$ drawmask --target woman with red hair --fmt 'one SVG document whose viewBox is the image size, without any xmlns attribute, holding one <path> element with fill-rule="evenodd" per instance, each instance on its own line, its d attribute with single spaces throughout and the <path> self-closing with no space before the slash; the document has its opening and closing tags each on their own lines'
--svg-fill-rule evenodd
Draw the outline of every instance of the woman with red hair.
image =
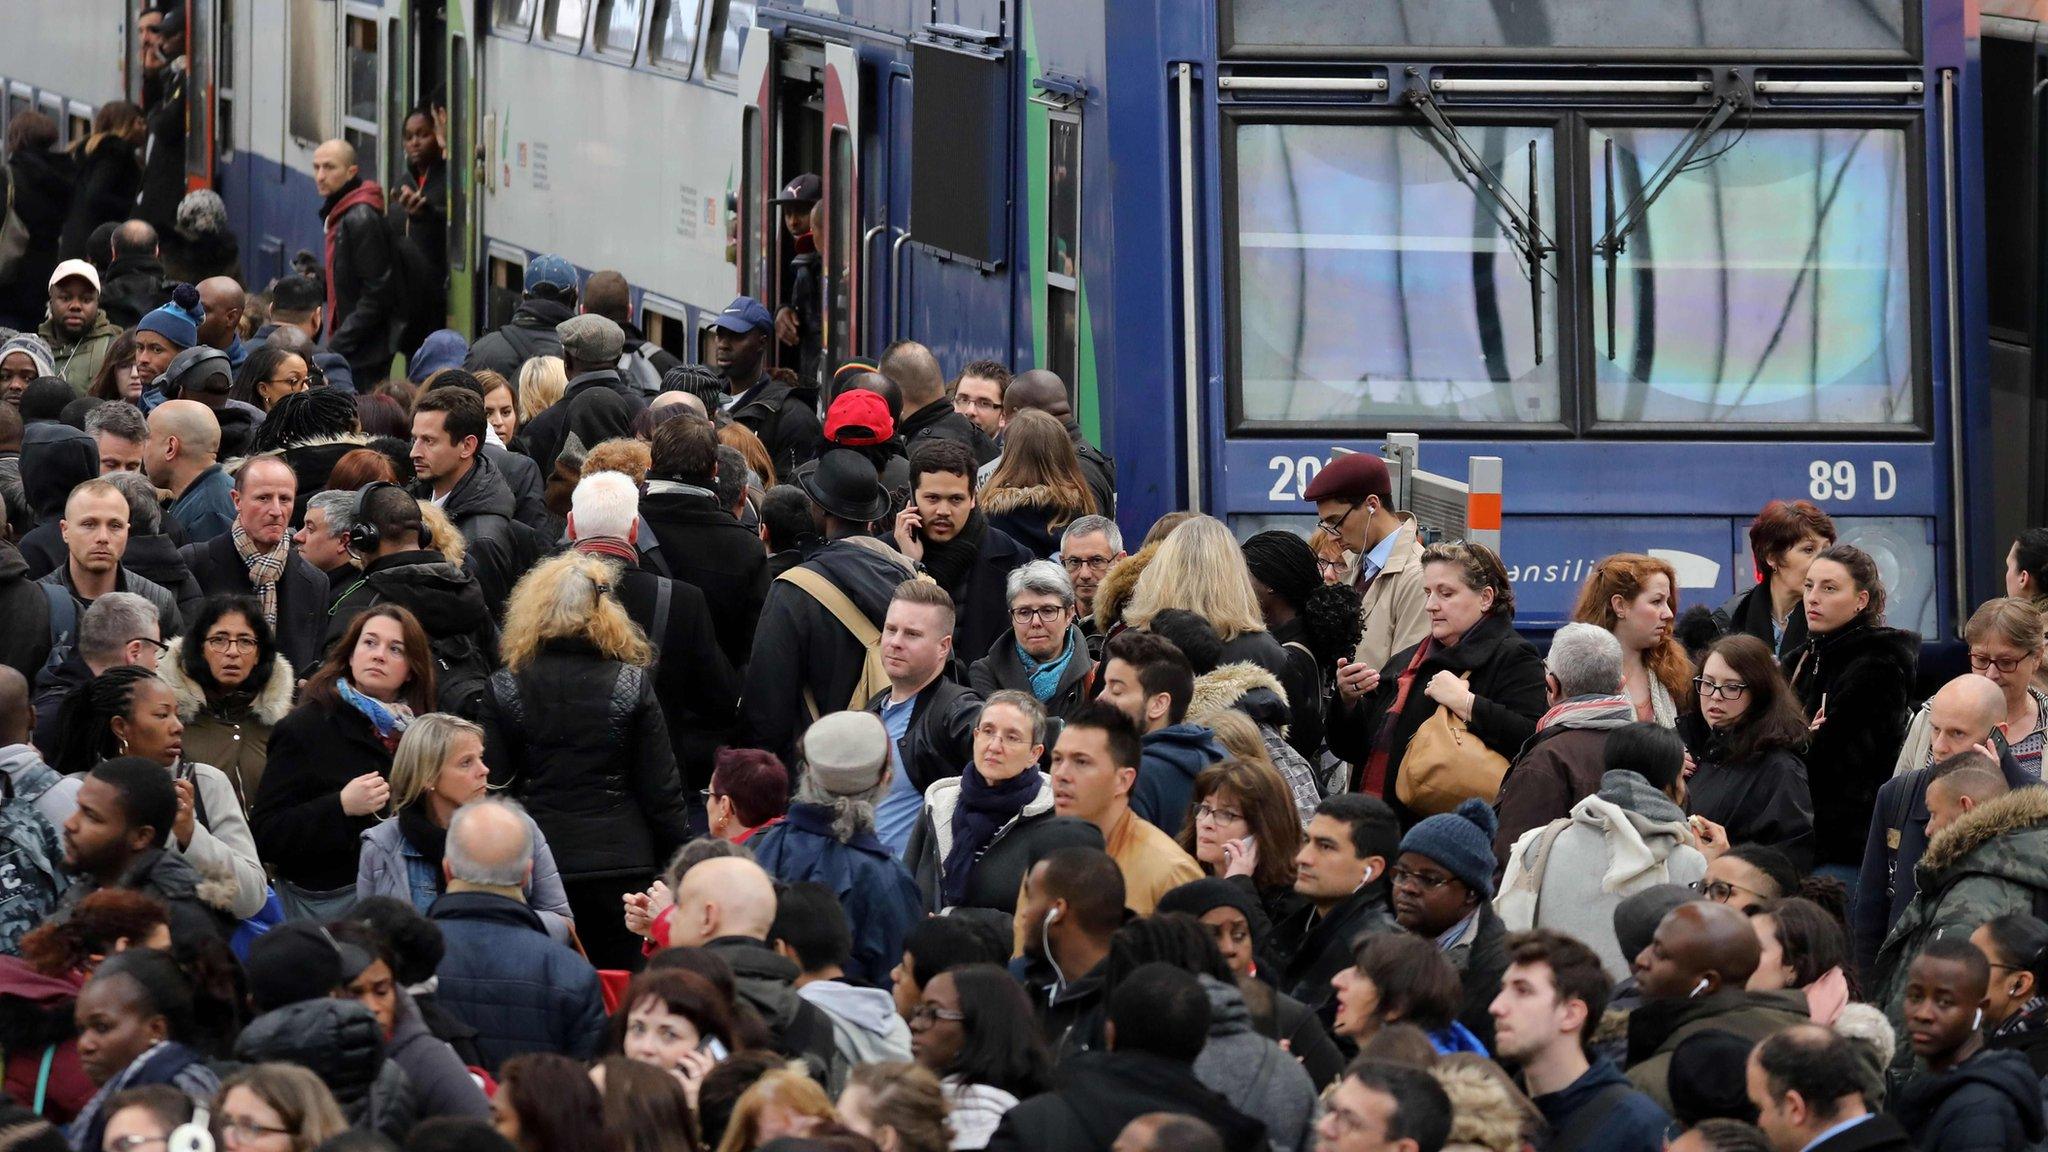
<svg viewBox="0 0 2048 1152">
<path fill-rule="evenodd" d="M 1637 719 L 1673 728 L 1680 712 L 1690 709 L 1692 665 L 1683 647 L 1674 637 L 1673 625 L 1678 609 L 1676 571 L 1666 562 L 1641 554 L 1616 554 L 1600 561 L 1583 584 L 1572 618 L 1576 622 L 1595 624 L 1615 634 L 1623 649 L 1623 691 L 1634 705 Z"/>
</svg>

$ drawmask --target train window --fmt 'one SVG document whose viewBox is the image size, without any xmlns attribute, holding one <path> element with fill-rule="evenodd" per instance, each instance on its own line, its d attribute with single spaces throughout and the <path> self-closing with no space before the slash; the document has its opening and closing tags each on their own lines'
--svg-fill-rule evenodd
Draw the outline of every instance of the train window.
<svg viewBox="0 0 2048 1152">
<path fill-rule="evenodd" d="M 1003 262 L 1008 254 L 1010 187 L 1009 128 L 1012 120 L 1008 61 L 1005 57 L 917 41 L 912 50 L 918 96 L 912 103 L 911 222 L 916 241 L 922 246 L 989 267 Z"/>
<path fill-rule="evenodd" d="M 383 89 L 380 46 L 380 27 L 377 19 L 350 15 L 346 22 L 344 137 L 356 148 L 358 165 L 365 180 L 378 180 L 381 159 L 379 105 Z"/>
<path fill-rule="evenodd" d="M 1375 424 L 1390 419 L 1457 422 L 1555 422 L 1562 419 L 1554 253 L 1530 268 L 1522 243 L 1510 237 L 1432 138 L 1418 128 L 1379 124 L 1238 122 L 1225 140 L 1233 146 L 1226 170 L 1227 269 L 1236 407 L 1244 420 Z M 1475 149 L 1502 184 L 1524 198 L 1534 179 L 1538 222 L 1545 235 L 1555 236 L 1554 131 L 1549 126 L 1492 124 L 1468 128 Z"/>
<path fill-rule="evenodd" d="M 290 102 L 290 137 L 310 147 L 333 137 L 337 120 L 334 112 L 336 48 L 333 6 L 320 0 L 292 0 L 288 23 Z"/>
<path fill-rule="evenodd" d="M 531 31 L 537 0 L 496 0 L 493 9 L 493 26 L 503 32 L 513 33 L 522 38 L 526 37 Z"/>
<path fill-rule="evenodd" d="M 647 339 L 679 359 L 688 360 L 691 354 L 691 329 L 684 316 L 682 307 L 643 299 L 641 318 L 641 328 Z"/>
<path fill-rule="evenodd" d="M 701 0 L 656 0 L 650 56 L 654 62 L 687 72 L 694 61 L 702 8 Z"/>
<path fill-rule="evenodd" d="M 851 330 L 853 303 L 857 296 L 857 288 L 852 279 L 851 255 L 858 240 L 858 225 L 853 213 L 853 186 L 856 178 L 854 147 L 851 134 L 845 126 L 834 126 L 830 132 L 831 145 L 829 202 L 826 232 L 827 250 L 825 254 L 831 297 L 826 308 L 826 355 L 829 363 L 836 364 L 851 357 L 854 352 Z"/>
<path fill-rule="evenodd" d="M 448 89 L 448 157 L 459 158 L 472 157 L 472 127 L 470 121 L 471 59 L 466 37 L 450 34 L 452 77 Z M 469 268 L 468 198 L 473 181 L 462 162 L 451 162 L 449 166 L 447 217 L 448 223 L 448 260 L 452 272 L 466 272 Z"/>
<path fill-rule="evenodd" d="M 728 79 L 737 75 L 747 31 L 754 23 L 756 5 L 750 0 L 711 0 L 711 17 L 707 32 L 706 67 L 712 77 Z"/>
<path fill-rule="evenodd" d="M 1612 52 L 1617 49 L 1654 49 L 1669 52 L 1762 48 L 1774 50 L 1900 52 L 1917 38 L 1919 6 L 1904 0 L 1698 0 L 1685 4 L 1604 4 L 1567 0 L 1523 0 L 1512 4 L 1475 0 L 1219 0 L 1222 55 L 1331 55 L 1330 49 L 1397 45 L 1406 48 L 1542 52 Z"/>
<path fill-rule="evenodd" d="M 632 61 L 637 55 L 642 15 L 645 9 L 644 0 L 599 0 L 596 28 L 596 46 L 602 54 Z"/>
<path fill-rule="evenodd" d="M 1046 258 L 1046 365 L 1072 388 L 1077 380 L 1079 330 L 1078 289 L 1079 281 L 1081 118 L 1073 112 L 1057 112 L 1048 114 L 1048 134 Z"/>
<path fill-rule="evenodd" d="M 69 123 L 69 140 L 73 142 L 87 140 L 91 134 L 91 117 L 78 112 L 74 112 L 68 117 Z"/>
<path fill-rule="evenodd" d="M 1594 247 L 1591 291 L 1598 420 L 1624 422 L 1910 425 L 1915 420 L 1914 240 L 1906 131 L 1895 127 L 1748 127 L 1715 141 L 1653 201 L 1621 243 Z M 1594 236 L 1604 236 L 1612 216 L 1637 199 L 1648 177 L 1684 142 L 1685 128 L 1633 127 L 1590 128 L 1588 184 Z"/>
<path fill-rule="evenodd" d="M 486 327 L 494 330 L 508 323 L 521 298 L 524 279 L 524 256 L 503 254 L 494 247 L 489 256 L 485 305 L 486 313 Z"/>
<path fill-rule="evenodd" d="M 581 47 L 586 17 L 589 11 L 588 0 L 545 0 L 544 15 L 542 27 L 545 38 L 552 43 L 565 46 Z"/>
<path fill-rule="evenodd" d="M 229 158 L 234 150 L 235 54 L 232 41 L 235 19 L 232 0 L 218 0 L 216 27 L 217 43 L 214 55 L 216 82 L 216 139 L 218 151 L 223 159 Z"/>
</svg>

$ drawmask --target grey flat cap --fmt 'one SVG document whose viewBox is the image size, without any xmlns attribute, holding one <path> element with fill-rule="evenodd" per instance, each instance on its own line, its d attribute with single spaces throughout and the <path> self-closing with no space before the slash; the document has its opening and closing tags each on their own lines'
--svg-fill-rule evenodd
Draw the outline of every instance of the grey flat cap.
<svg viewBox="0 0 2048 1152">
<path fill-rule="evenodd" d="M 556 331 L 563 344 L 565 356 L 585 365 L 609 365 L 618 362 L 623 349 L 624 333 L 620 326 L 610 319 L 592 314 L 579 314 L 559 324 Z"/>
</svg>

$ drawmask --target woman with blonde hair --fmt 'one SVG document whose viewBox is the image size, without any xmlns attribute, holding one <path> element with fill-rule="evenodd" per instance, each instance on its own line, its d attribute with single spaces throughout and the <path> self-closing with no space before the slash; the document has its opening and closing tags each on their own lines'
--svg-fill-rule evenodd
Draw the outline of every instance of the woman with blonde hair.
<svg viewBox="0 0 2048 1152">
<path fill-rule="evenodd" d="M 874 1141 L 881 1152 L 947 1152 L 952 1146 L 952 1135 L 947 1121 L 948 1103 L 938 1077 L 912 1061 L 864 1063 L 853 1069 L 838 1102 L 839 1115 L 847 1128 Z"/>
<path fill-rule="evenodd" d="M 389 773 L 391 800 L 382 822 L 363 833 L 356 884 L 357 900 L 379 895 L 407 901 L 423 915 L 445 890 L 443 866 L 448 826 L 456 809 L 487 794 L 489 771 L 484 759 L 484 731 L 478 724 L 437 711 L 416 717 L 401 737 Z M 533 825 L 533 869 L 524 888 L 526 902 L 558 940 L 567 941 L 573 919 L 552 852 L 543 833 Z"/>
<path fill-rule="evenodd" d="M 225 1080 L 213 1109 L 214 1125 L 223 1137 L 223 1152 L 305 1152 L 350 1129 L 330 1090 L 313 1072 L 297 1064 L 274 1062 L 249 1066 Z"/>
<path fill-rule="evenodd" d="M 838 1126 L 840 1119 L 824 1089 L 803 1072 L 785 1068 L 766 1073 L 740 1096 L 715 1152 L 751 1152 L 780 1137 L 804 1137 L 822 1128 Z"/>
<path fill-rule="evenodd" d="M 1076 449 L 1062 422 L 1044 412 L 1026 408 L 1012 417 L 1004 431 L 1003 453 L 992 476 L 983 484 L 977 502 L 992 526 L 1003 530 L 1042 560 L 1056 555 L 1064 528 L 1074 519 L 1099 512 L 1081 469 Z"/>
<path fill-rule="evenodd" d="M 1286 673 L 1287 661 L 1283 648 L 1267 631 L 1253 583 L 1237 541 L 1221 520 L 1205 515 L 1194 515 L 1173 529 L 1147 564 L 1123 615 L 1130 626 L 1145 629 L 1159 613 L 1173 609 L 1187 610 L 1205 619 L 1225 643 L 1218 665 L 1244 662 L 1256 664 L 1277 677 Z"/>
<path fill-rule="evenodd" d="M 1998 685 L 2006 701 L 2002 733 L 2020 770 L 2037 779 L 2042 771 L 2044 739 L 2048 739 L 2048 696 L 2036 684 L 2044 662 L 2044 646 L 2040 636 L 2045 616 L 2036 603 L 2022 597 L 2008 596 L 1985 601 L 1970 617 L 1964 628 L 1971 670 Z M 1929 706 L 1923 705 L 1914 715 L 1894 772 L 1927 765 L 1933 737 Z"/>
<path fill-rule="evenodd" d="M 1599 626 L 1615 634 L 1623 649 L 1623 689 L 1635 707 L 1637 719 L 1673 728 L 1680 713 L 1690 710 L 1692 662 L 1674 634 L 1673 624 L 1679 610 L 1676 572 L 1666 561 L 1639 554 L 1617 554 L 1602 559 L 1582 585 L 1572 620 Z"/>
<path fill-rule="evenodd" d="M 500 645 L 503 666 L 489 681 L 481 699 L 487 761 L 513 797 L 522 802 L 553 847 L 566 895 L 586 951 L 598 968 L 633 968 L 640 948 L 617 914 L 625 894 L 646 891 L 663 863 L 690 837 L 684 792 L 650 671 L 651 647 L 615 595 L 616 570 L 599 556 L 572 552 L 543 561 L 523 578 L 510 595 Z"/>
<path fill-rule="evenodd" d="M 557 356 L 539 356 L 526 361 L 518 372 L 518 424 L 523 426 L 529 423 L 540 413 L 560 400 L 566 388 L 567 380 L 564 360 Z"/>
</svg>

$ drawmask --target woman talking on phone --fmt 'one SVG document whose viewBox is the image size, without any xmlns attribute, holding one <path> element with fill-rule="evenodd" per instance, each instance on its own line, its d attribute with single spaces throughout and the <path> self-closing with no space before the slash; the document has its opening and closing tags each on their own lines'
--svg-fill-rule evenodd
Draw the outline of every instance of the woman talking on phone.
<svg viewBox="0 0 2048 1152">
<path fill-rule="evenodd" d="M 1302 845 L 1302 827 L 1288 787 L 1273 767 L 1248 760 L 1227 760 L 1204 769 L 1192 784 L 1190 805 L 1178 841 L 1208 875 L 1249 884 L 1269 920 L 1279 920 L 1299 908 L 1300 898 L 1294 894 L 1294 860 Z"/>
<path fill-rule="evenodd" d="M 710 982 L 696 973 L 672 967 L 648 969 L 631 979 L 611 1019 L 609 1052 L 674 1073 L 683 1083 L 693 1111 L 698 1105 L 698 1090 L 705 1076 L 734 1049 L 733 1023 L 725 1001 Z"/>
</svg>

